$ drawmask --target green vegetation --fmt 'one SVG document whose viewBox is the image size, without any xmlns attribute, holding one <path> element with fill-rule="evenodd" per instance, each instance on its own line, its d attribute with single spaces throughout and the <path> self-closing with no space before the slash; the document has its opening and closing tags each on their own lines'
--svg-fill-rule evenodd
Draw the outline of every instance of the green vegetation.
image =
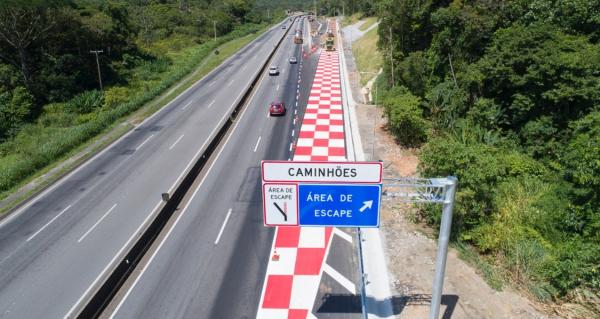
<svg viewBox="0 0 600 319">
<path fill-rule="evenodd" d="M 341 21 L 341 27 L 343 27 L 354 24 L 361 20 L 362 14 L 363 13 L 358 12 L 351 15 L 347 16 L 345 16 Z"/>
<path fill-rule="evenodd" d="M 383 64 L 383 59 L 377 47 L 378 35 L 377 28 L 373 28 L 352 44 L 352 51 L 357 65 L 357 69 L 362 72 L 360 79 L 360 83 L 363 87 L 379 71 Z"/>
<path fill-rule="evenodd" d="M 368 29 L 370 27 L 377 22 L 377 17 L 370 17 L 366 18 L 364 23 L 360 25 L 359 30 L 364 31 Z"/>
<path fill-rule="evenodd" d="M 0 192 L 4 197 L 14 188 L 113 126 L 115 122 L 157 98 L 194 70 L 193 75 L 183 84 L 175 87 L 167 96 L 172 98 L 219 63 L 226 57 L 256 36 L 257 32 L 267 26 L 260 13 L 253 11 L 251 3 L 242 1 L 230 2 L 214 5 L 204 1 L 173 1 L 128 3 L 119 1 L 55 1 L 46 3 L 33 0 L 29 2 L 7 3 L 0 6 L 0 130 Z M 104 51 L 98 56 L 104 90 L 98 90 L 98 76 L 95 56 L 88 51 L 98 49 Z M 163 98 L 160 103 L 154 101 L 150 110 L 156 110 L 165 103 Z M 213 19 L 216 23 L 218 39 L 214 41 Z M 223 54 L 215 55 L 214 50 L 219 47 Z"/>
<path fill-rule="evenodd" d="M 600 147 L 600 1 L 537 0 L 493 1 L 435 1 L 381 0 L 376 3 L 379 20 L 379 49 L 385 57 L 393 56 L 393 69 L 388 57 L 384 62 L 384 72 L 378 82 L 390 128 L 400 143 L 409 146 L 422 146 L 420 172 L 424 176 L 458 176 L 459 182 L 453 227 L 453 239 L 463 252 L 478 251 L 487 272 L 496 267 L 511 281 L 543 301 L 570 300 L 600 315 Z M 424 208 L 420 217 L 435 227 L 440 221 L 440 210 Z M 472 253 L 462 254 L 472 260 Z"/>
</svg>

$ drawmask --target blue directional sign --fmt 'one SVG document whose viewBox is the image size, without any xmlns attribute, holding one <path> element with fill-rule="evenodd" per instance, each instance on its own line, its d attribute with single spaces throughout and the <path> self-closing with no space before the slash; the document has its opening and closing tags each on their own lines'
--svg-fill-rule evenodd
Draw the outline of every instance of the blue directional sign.
<svg viewBox="0 0 600 319">
<path fill-rule="evenodd" d="M 333 184 L 299 184 L 298 191 L 299 215 L 299 226 L 324 226 L 347 227 L 379 227 L 379 215 L 381 192 L 381 184 L 375 184 L 363 185 Z"/>
</svg>

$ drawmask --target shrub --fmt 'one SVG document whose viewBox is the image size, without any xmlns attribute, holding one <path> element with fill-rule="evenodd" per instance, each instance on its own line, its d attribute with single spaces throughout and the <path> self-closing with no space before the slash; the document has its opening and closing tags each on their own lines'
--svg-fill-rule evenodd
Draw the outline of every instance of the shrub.
<svg viewBox="0 0 600 319">
<path fill-rule="evenodd" d="M 573 226 L 577 226 L 578 233 L 593 240 L 597 243 L 600 243 L 600 112 L 593 112 L 583 118 L 571 124 L 571 128 L 573 131 L 572 137 L 564 151 L 561 161 L 564 168 L 563 174 L 565 179 L 573 185 L 573 189 L 570 196 L 574 205 L 572 208 Z"/>
<path fill-rule="evenodd" d="M 426 141 L 430 125 L 428 121 L 423 118 L 422 110 L 420 108 L 420 99 L 412 94 L 404 87 L 398 87 L 393 89 L 385 95 L 383 102 L 390 129 L 398 141 L 403 145 L 412 147 L 420 145 Z"/>
<path fill-rule="evenodd" d="M 454 236 L 458 235 L 462 228 L 467 231 L 489 220 L 493 207 L 493 198 L 498 184 L 512 177 L 521 176 L 530 176 L 537 177 L 545 175 L 545 167 L 530 157 L 515 150 L 502 147 L 493 146 L 474 141 L 462 141 L 451 135 L 433 138 L 425 146 L 422 151 L 419 168 L 422 176 L 435 177 L 453 175 L 458 178 L 459 184 L 456 198 L 454 230 Z M 424 210 L 426 217 L 429 221 L 438 221 L 440 212 L 435 210 Z M 469 236 L 468 232 L 464 235 Z"/>
<path fill-rule="evenodd" d="M 130 93 L 128 88 L 124 87 L 111 87 L 104 92 L 104 103 L 103 108 L 110 108 L 114 107 L 119 104 L 123 103 L 127 101 L 131 98 L 129 95 Z"/>
<path fill-rule="evenodd" d="M 86 91 L 77 95 L 72 99 L 66 103 L 66 110 L 73 113 L 83 114 L 91 112 L 96 109 L 100 108 L 103 103 L 103 92 L 96 90 Z"/>
<path fill-rule="evenodd" d="M 4 91 L 0 90 L 0 140 L 5 136 L 9 135 L 14 135 L 30 113 L 33 105 L 33 96 L 23 87 L 20 86 L 11 91 Z"/>
</svg>

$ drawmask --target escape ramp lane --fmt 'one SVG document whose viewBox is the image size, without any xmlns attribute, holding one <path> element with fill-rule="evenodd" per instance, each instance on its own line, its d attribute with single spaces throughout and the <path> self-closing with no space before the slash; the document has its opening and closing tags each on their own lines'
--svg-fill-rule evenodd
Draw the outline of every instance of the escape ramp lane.
<svg viewBox="0 0 600 319">
<path fill-rule="evenodd" d="M 331 247 L 333 228 L 329 227 L 277 227 L 276 229 L 256 317 L 260 319 L 279 319 L 283 318 L 298 319 L 314 318 L 312 311 L 324 270 L 329 267 L 324 263 Z M 293 159 L 299 161 L 346 161 L 346 153 L 340 75 L 339 55 L 337 51 L 328 52 L 321 50 L 317 69 L 296 145 Z M 336 27 L 334 19 L 328 26 L 335 32 Z M 344 238 L 350 236 L 341 234 Z"/>
</svg>

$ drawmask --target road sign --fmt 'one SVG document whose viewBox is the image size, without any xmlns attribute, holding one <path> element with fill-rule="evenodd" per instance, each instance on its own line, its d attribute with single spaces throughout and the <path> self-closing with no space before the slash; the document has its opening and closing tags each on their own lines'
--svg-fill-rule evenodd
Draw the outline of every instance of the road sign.
<svg viewBox="0 0 600 319">
<path fill-rule="evenodd" d="M 298 225 L 298 203 L 297 199 L 298 185 L 296 184 L 272 183 L 265 183 L 263 186 L 263 203 L 264 223 L 268 226 L 294 226 Z"/>
<path fill-rule="evenodd" d="M 381 185 L 355 185 L 325 184 L 299 184 L 298 189 L 299 219 L 299 226 L 325 226 L 348 227 L 379 227 L 379 215 L 381 192 Z"/>
<path fill-rule="evenodd" d="M 262 176 L 263 182 L 283 182 L 306 183 L 381 183 L 382 177 L 382 162 L 310 162 L 288 161 L 262 161 Z"/>
</svg>

